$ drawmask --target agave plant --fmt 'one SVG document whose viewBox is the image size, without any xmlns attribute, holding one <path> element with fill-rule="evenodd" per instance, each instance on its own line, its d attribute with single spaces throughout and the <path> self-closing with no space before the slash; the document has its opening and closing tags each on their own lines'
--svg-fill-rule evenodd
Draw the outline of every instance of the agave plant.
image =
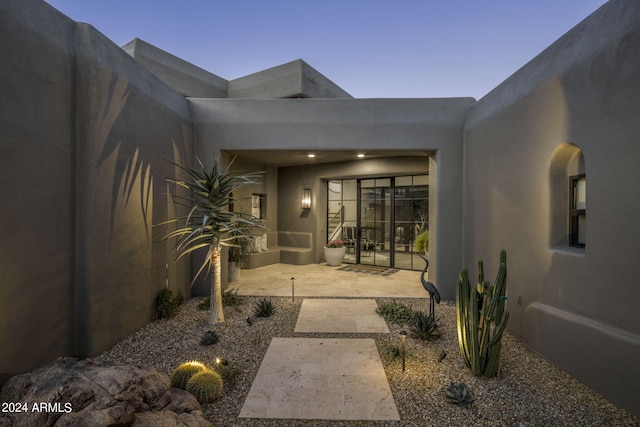
<svg viewBox="0 0 640 427">
<path fill-rule="evenodd" d="M 273 303 L 270 299 L 266 298 L 262 298 L 254 303 L 254 314 L 258 317 L 269 317 L 275 312 L 275 307 Z"/>
<path fill-rule="evenodd" d="M 409 323 L 409 328 L 412 336 L 418 339 L 432 341 L 438 339 L 441 335 L 437 321 L 430 315 L 420 310 L 415 312 Z"/>
<path fill-rule="evenodd" d="M 475 400 L 470 393 L 465 383 L 461 383 L 457 385 L 451 382 L 449 387 L 445 391 L 445 398 L 450 402 L 456 404 L 461 404 L 463 405 L 472 403 Z"/>
<path fill-rule="evenodd" d="M 215 344 L 219 341 L 219 337 L 215 331 L 209 330 L 204 334 L 200 341 L 200 345 L 207 346 Z"/>
<path fill-rule="evenodd" d="M 164 239 L 177 238 L 175 249 L 178 255 L 176 260 L 202 248 L 207 248 L 207 253 L 204 261 L 197 272 L 192 283 L 204 272 L 209 272 L 213 267 L 213 277 L 211 285 L 211 292 L 209 325 L 224 321 L 222 298 L 221 267 L 220 252 L 222 246 L 233 246 L 238 239 L 249 238 L 249 229 L 257 230 L 265 226 L 249 213 L 229 211 L 229 207 L 236 199 L 232 195 L 239 187 L 258 183 L 257 180 L 264 172 L 257 172 L 243 175 L 230 172 L 233 159 L 224 170 L 220 170 L 216 161 L 210 166 L 204 164 L 196 157 L 197 169 L 171 162 L 184 171 L 190 179 L 186 181 L 168 179 L 168 181 L 191 192 L 189 196 L 173 195 L 173 202 L 188 209 L 188 214 L 171 219 L 157 225 L 178 224 L 178 228 L 168 233 Z"/>
</svg>

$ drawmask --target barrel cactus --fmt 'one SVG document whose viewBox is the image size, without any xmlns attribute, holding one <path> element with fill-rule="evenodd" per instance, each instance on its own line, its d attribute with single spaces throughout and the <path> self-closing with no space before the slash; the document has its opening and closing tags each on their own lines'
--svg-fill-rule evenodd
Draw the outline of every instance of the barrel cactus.
<svg viewBox="0 0 640 427">
<path fill-rule="evenodd" d="M 217 399 L 221 396 L 223 387 L 223 381 L 221 377 L 218 373 L 208 369 L 206 369 L 192 376 L 187 383 L 186 389 L 189 393 L 193 394 L 200 403 L 209 403 Z"/>
<path fill-rule="evenodd" d="M 489 282 L 484 280 L 483 262 L 479 261 L 477 286 L 472 287 L 469 282 L 467 269 L 463 269 L 459 277 L 456 292 L 457 327 L 460 351 L 467 366 L 478 376 L 492 377 L 497 375 L 500 359 L 501 345 L 501 338 L 509 318 L 509 312 L 505 310 L 506 276 L 507 272 L 506 261 L 506 251 L 502 250 L 500 254 L 500 264 L 496 279 L 493 286 Z"/>
<path fill-rule="evenodd" d="M 194 375 L 207 369 L 205 365 L 200 362 L 196 361 L 189 361 L 182 364 L 175 369 L 172 374 L 171 379 L 171 387 L 177 388 L 185 390 L 187 384 L 190 378 Z"/>
</svg>

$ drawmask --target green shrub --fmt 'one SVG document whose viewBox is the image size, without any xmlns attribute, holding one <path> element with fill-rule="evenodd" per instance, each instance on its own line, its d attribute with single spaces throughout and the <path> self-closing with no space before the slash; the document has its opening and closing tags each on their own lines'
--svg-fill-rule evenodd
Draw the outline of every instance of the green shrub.
<svg viewBox="0 0 640 427">
<path fill-rule="evenodd" d="M 204 334 L 200 341 L 200 345 L 206 345 L 204 346 L 212 345 L 218 342 L 219 341 L 219 337 L 214 331 L 210 330 Z"/>
<path fill-rule="evenodd" d="M 199 362 L 195 361 L 189 361 L 182 364 L 175 369 L 172 374 L 171 379 L 171 387 L 182 389 L 185 390 L 187 383 L 192 376 L 198 373 L 207 369 L 205 365 Z"/>
<path fill-rule="evenodd" d="M 430 315 L 420 310 L 415 312 L 409 323 L 409 329 L 412 337 L 424 340 L 433 341 L 441 336 L 437 321 Z"/>
<path fill-rule="evenodd" d="M 254 312 L 255 316 L 260 317 L 268 317 L 272 315 L 275 311 L 275 307 L 273 303 L 270 299 L 266 298 L 262 298 L 254 304 Z"/>
<path fill-rule="evenodd" d="M 222 295 L 222 303 L 224 307 L 239 307 L 245 303 L 245 298 L 241 296 L 237 295 L 237 290 L 225 290 Z"/>
<path fill-rule="evenodd" d="M 415 248 L 414 248 L 416 252 L 417 252 L 424 255 L 428 251 L 429 237 L 429 233 L 428 231 L 424 231 L 418 235 L 415 240 L 414 244 Z"/>
<path fill-rule="evenodd" d="M 197 309 L 203 311 L 209 310 L 210 308 L 210 297 L 206 297 L 203 301 L 198 304 Z"/>
<path fill-rule="evenodd" d="M 174 297 L 173 295 L 173 291 L 167 288 L 163 288 L 158 294 L 156 300 L 156 317 L 159 319 L 172 317 L 178 314 L 180 305 L 184 302 L 184 298 L 180 292 Z"/>
<path fill-rule="evenodd" d="M 215 369 L 221 377 L 223 381 L 224 385 L 230 389 L 234 389 L 237 384 L 240 373 L 240 370 L 236 367 L 227 362 L 228 363 L 223 363 L 217 364 Z"/>
<path fill-rule="evenodd" d="M 394 300 L 389 301 L 382 301 L 376 310 L 376 313 L 383 317 L 387 322 L 401 326 L 409 323 L 413 316 L 414 311 L 411 307 Z"/>
<path fill-rule="evenodd" d="M 208 403 L 217 399 L 221 396 L 223 387 L 223 381 L 220 375 L 216 372 L 206 369 L 192 376 L 187 383 L 185 390 L 194 395 L 200 403 Z"/>
<path fill-rule="evenodd" d="M 245 297 L 237 295 L 237 290 L 225 290 L 222 295 L 222 301 L 223 307 L 239 307 L 245 303 Z M 207 297 L 197 306 L 198 310 L 206 311 L 210 309 L 210 297 Z"/>
<path fill-rule="evenodd" d="M 400 343 L 394 342 L 390 342 L 384 345 L 382 350 L 383 356 L 390 360 L 394 360 L 398 358 L 402 357 L 402 347 Z"/>
</svg>

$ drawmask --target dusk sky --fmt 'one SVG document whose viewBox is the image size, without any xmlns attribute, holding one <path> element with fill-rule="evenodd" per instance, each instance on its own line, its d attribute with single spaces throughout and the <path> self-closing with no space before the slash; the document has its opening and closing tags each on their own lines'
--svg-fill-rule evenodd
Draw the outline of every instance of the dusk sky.
<svg viewBox="0 0 640 427">
<path fill-rule="evenodd" d="M 305 0 L 133 0 L 46 0 L 53 6 L 74 20 L 91 24 L 120 47 L 137 37 L 219 76 L 229 80 L 301 58 L 356 98 L 388 98 L 472 96 L 478 100 L 603 4 L 605 0 L 363 0 L 325 0 L 312 2 Z"/>
</svg>

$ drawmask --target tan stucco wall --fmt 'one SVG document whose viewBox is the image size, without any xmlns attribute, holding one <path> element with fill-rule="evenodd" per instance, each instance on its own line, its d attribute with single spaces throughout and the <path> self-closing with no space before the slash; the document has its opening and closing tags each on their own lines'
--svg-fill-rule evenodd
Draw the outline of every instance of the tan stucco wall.
<svg viewBox="0 0 640 427">
<path fill-rule="evenodd" d="M 464 238 L 464 261 L 473 270 L 477 259 L 483 259 L 494 275 L 500 248 L 508 251 L 509 328 L 534 349 L 586 383 L 638 415 L 637 398 L 640 394 L 640 326 L 637 303 L 640 297 L 638 257 L 640 188 L 637 184 L 640 124 L 640 2 L 611 1 L 564 36 L 471 108 L 465 129 Z M 552 216 L 556 185 L 551 180 L 551 164 L 566 143 L 575 145 L 583 151 L 587 183 L 587 242 L 584 251 L 555 244 L 550 235 L 558 218 Z"/>
<path fill-rule="evenodd" d="M 0 269 L 3 275 L 0 290 L 0 378 L 31 370 L 62 355 L 88 356 L 100 352 L 145 324 L 153 317 L 155 296 L 165 283 L 165 265 L 169 265 L 169 286 L 189 292 L 186 266 L 174 266 L 169 243 L 159 241 L 163 231 L 150 226 L 167 218 L 166 177 L 175 176 L 174 168 L 162 158 L 191 161 L 193 130 L 189 107 L 184 97 L 168 87 L 89 25 L 75 23 L 39 0 L 10 0 L 0 3 L 0 54 L 4 60 L 0 72 L 0 148 L 2 156 L 0 190 L 4 198 L 0 250 Z"/>
<path fill-rule="evenodd" d="M 60 355 L 68 354 L 72 346 L 72 339 L 69 332 L 73 313 L 70 298 L 70 284 L 73 278 L 72 199 L 73 130 L 69 126 L 73 119 L 70 98 L 73 86 L 72 37 L 72 23 L 50 8 L 30 7 L 16 1 L 0 3 L 0 53 L 3 63 L 0 70 L 0 145 L 2 164 L 0 171 L 0 192 L 3 196 L 2 210 L 0 258 L 0 376 L 27 371 Z M 42 23 L 38 13 L 46 14 L 47 19 Z M 29 55 L 23 54 L 28 46 Z"/>
</svg>

